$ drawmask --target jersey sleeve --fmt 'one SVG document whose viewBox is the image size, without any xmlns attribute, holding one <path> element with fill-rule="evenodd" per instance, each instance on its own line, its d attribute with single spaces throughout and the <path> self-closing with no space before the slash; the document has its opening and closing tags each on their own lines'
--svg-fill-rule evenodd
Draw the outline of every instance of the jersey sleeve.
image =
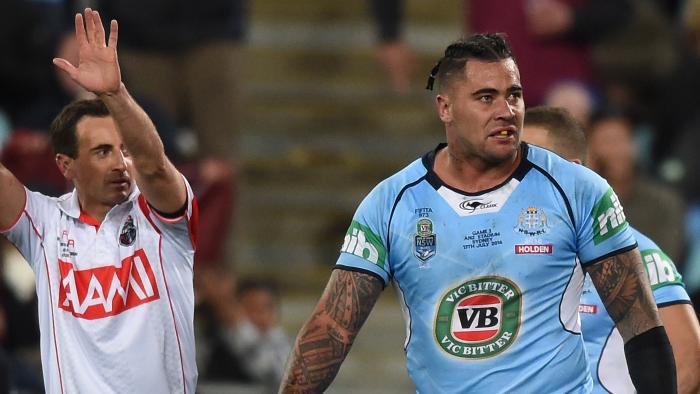
<svg viewBox="0 0 700 394">
<path fill-rule="evenodd" d="M 576 230 L 578 253 L 582 265 L 584 266 L 594 263 L 612 255 L 633 249 L 637 244 L 624 213 L 623 208 L 617 196 L 605 180 L 590 170 L 579 166 L 583 171 L 578 173 L 579 177 L 576 181 L 575 211 L 578 217 Z"/>
<path fill-rule="evenodd" d="M 660 249 L 656 243 L 633 228 L 632 230 L 638 242 L 644 267 L 649 279 L 655 300 L 658 305 L 665 305 L 679 303 L 690 303 L 690 298 L 686 290 L 681 276 L 672 260 Z"/>
<path fill-rule="evenodd" d="M 0 229 L 0 231 L 19 251 L 35 272 L 36 270 L 35 265 L 37 261 L 44 261 L 41 255 L 43 238 L 46 236 L 45 223 L 52 220 L 56 220 L 60 212 L 55 199 L 37 192 L 33 192 L 25 188 L 26 197 L 25 206 L 14 223 L 6 229 Z"/>
<path fill-rule="evenodd" d="M 185 250 L 196 250 L 198 221 L 198 209 L 197 200 L 186 177 L 182 176 L 182 178 L 185 183 L 187 195 L 187 202 L 184 211 L 180 216 L 174 217 L 166 217 L 157 212 L 154 208 L 149 205 L 142 193 L 138 198 L 139 207 L 150 223 L 155 229 L 174 243 Z"/>
<path fill-rule="evenodd" d="M 388 218 L 390 214 L 387 201 L 390 201 L 386 188 L 381 183 L 364 199 L 356 211 L 344 239 L 335 268 L 339 268 L 369 273 L 380 278 L 386 286 L 390 280 L 390 273 L 387 251 L 387 234 Z"/>
</svg>

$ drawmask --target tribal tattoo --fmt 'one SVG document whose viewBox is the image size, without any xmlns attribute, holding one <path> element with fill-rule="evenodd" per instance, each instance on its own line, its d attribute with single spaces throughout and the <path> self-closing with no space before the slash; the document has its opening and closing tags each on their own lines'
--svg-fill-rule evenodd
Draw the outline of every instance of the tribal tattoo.
<svg viewBox="0 0 700 394">
<path fill-rule="evenodd" d="M 298 336 L 288 363 L 279 393 L 319 393 L 324 391 L 334 379 L 354 340 L 373 307 L 383 288 L 382 281 L 371 275 L 339 269 L 335 269 L 329 282 L 310 319 L 302 328 Z"/>
<path fill-rule="evenodd" d="M 587 271 L 605 305 L 608 312 L 617 325 L 619 330 L 625 341 L 649 329 L 661 325 L 646 273 L 644 269 L 638 249 L 618 254 L 587 267 Z"/>
</svg>

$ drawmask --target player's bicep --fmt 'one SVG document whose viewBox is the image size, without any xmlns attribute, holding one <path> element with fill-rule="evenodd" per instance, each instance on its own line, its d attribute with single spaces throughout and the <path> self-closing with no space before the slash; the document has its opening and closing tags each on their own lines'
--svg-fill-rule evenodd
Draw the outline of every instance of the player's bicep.
<svg viewBox="0 0 700 394">
<path fill-rule="evenodd" d="M 170 161 L 164 156 L 164 162 L 160 170 L 148 172 L 136 170 L 136 178 L 139 189 L 143 194 L 150 205 L 158 211 L 167 214 L 177 213 L 187 202 L 188 193 L 186 184 L 183 177 Z"/>
<path fill-rule="evenodd" d="M 0 230 L 5 230 L 14 225 L 22 212 L 26 203 L 26 192 L 24 187 L 16 177 L 5 167 L 0 162 Z"/>
<path fill-rule="evenodd" d="M 646 273 L 643 267 L 638 248 L 616 254 L 590 265 L 585 268 L 596 288 L 611 317 L 615 322 L 624 340 L 627 341 L 633 337 L 661 324 Z"/>
</svg>

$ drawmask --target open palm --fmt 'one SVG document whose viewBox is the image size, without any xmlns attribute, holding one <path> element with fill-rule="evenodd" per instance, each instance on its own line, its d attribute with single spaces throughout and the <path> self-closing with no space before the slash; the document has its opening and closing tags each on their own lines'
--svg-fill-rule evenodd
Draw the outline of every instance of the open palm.
<svg viewBox="0 0 700 394">
<path fill-rule="evenodd" d="M 113 20 L 110 25 L 109 41 L 106 42 L 105 32 L 98 12 L 87 8 L 83 15 L 77 14 L 75 18 L 75 33 L 79 48 L 79 62 L 77 67 L 66 60 L 61 58 L 54 59 L 53 63 L 62 70 L 69 74 L 71 78 L 84 88 L 98 95 L 117 91 L 121 83 L 121 78 L 116 49 L 117 45 L 118 29 L 117 22 Z"/>
</svg>

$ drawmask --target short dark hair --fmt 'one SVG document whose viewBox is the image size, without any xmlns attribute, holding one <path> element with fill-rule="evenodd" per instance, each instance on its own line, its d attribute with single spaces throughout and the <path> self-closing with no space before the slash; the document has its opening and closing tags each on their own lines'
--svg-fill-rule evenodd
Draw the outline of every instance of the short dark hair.
<svg viewBox="0 0 700 394">
<path fill-rule="evenodd" d="M 507 59 L 515 59 L 503 33 L 479 33 L 466 38 L 461 39 L 449 45 L 445 50 L 444 55 L 437 63 L 431 71 L 428 81 L 427 89 L 432 90 L 433 82 L 437 79 L 440 90 L 451 82 L 456 76 L 460 76 L 466 64 L 469 59 L 475 59 L 485 61 L 497 61 Z"/>
<path fill-rule="evenodd" d="M 275 303 L 279 303 L 280 296 L 279 291 L 277 285 L 270 281 L 252 278 L 247 279 L 243 280 L 238 284 L 236 294 L 240 298 L 249 293 L 253 291 L 257 291 L 259 290 L 264 291 L 271 295 L 275 302 Z"/>
<path fill-rule="evenodd" d="M 76 158 L 78 154 L 78 145 L 76 127 L 79 121 L 85 116 L 102 117 L 106 117 L 110 116 L 109 111 L 103 101 L 99 99 L 83 99 L 74 101 L 64 107 L 52 122 L 50 129 L 51 142 L 54 153 L 58 154 L 60 153 L 72 158 Z"/>
<path fill-rule="evenodd" d="M 548 132 L 548 136 L 555 147 L 555 152 L 568 159 L 578 158 L 585 162 L 587 154 L 587 147 L 586 136 L 582 126 L 566 109 L 557 107 L 541 106 L 526 109 L 524 121 L 525 126 L 540 126 L 545 128 Z"/>
</svg>

